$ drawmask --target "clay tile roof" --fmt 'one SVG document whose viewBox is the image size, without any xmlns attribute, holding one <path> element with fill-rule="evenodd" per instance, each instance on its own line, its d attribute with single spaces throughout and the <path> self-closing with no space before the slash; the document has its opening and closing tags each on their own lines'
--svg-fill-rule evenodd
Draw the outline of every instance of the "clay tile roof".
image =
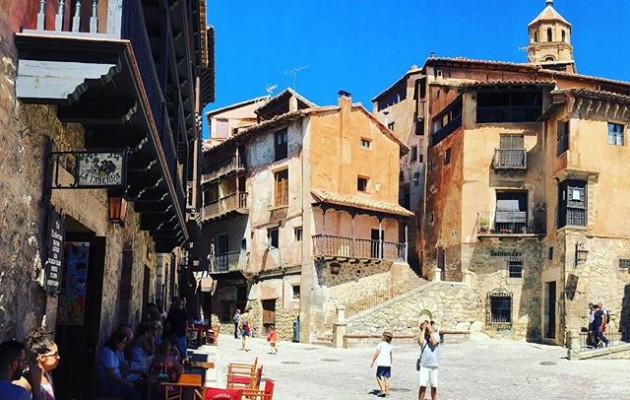
<svg viewBox="0 0 630 400">
<path fill-rule="evenodd" d="M 502 81 L 491 81 L 469 82 L 459 83 L 457 87 L 464 88 L 488 87 L 499 86 L 531 86 L 535 85 L 544 86 L 555 86 L 556 84 L 550 81 L 539 81 L 517 80 L 506 80 Z"/>
<path fill-rule="evenodd" d="M 543 21 L 554 21 L 558 20 L 570 26 L 572 25 L 565 19 L 553 8 L 551 4 L 548 4 L 545 8 L 528 26 L 530 26 L 536 23 Z"/>
<path fill-rule="evenodd" d="M 397 204 L 385 202 L 363 197 L 342 195 L 331 191 L 314 188 L 311 189 L 311 193 L 316 199 L 319 202 L 338 205 L 384 213 L 411 217 L 414 213 Z"/>
<path fill-rule="evenodd" d="M 520 63 L 501 61 L 487 60 L 473 59 L 462 57 L 435 57 L 433 58 L 429 58 L 426 60 L 426 64 L 442 63 L 449 62 L 457 62 L 473 64 L 495 65 L 498 66 L 510 66 L 528 68 L 535 70 L 540 68 L 538 66 L 526 63 Z"/>
<path fill-rule="evenodd" d="M 571 93 L 577 96 L 591 98 L 601 99 L 605 99 L 624 103 L 629 105 L 630 101 L 630 95 L 626 95 L 607 91 L 587 89 L 585 88 L 565 88 L 563 89 L 555 90 L 550 93 L 552 94 Z"/>
</svg>

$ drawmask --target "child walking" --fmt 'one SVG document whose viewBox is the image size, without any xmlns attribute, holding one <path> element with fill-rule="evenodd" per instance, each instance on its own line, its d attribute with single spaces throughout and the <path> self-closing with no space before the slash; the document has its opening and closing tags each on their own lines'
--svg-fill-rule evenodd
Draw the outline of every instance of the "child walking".
<svg viewBox="0 0 630 400">
<path fill-rule="evenodd" d="M 376 362 L 377 367 L 376 372 L 376 379 L 380 389 L 377 397 L 389 397 L 389 383 L 391 376 L 391 369 L 393 358 L 393 352 L 391 344 L 393 336 L 390 332 L 384 332 L 381 338 L 381 341 L 378 345 L 373 356 L 373 358 L 370 364 L 371 369 Z"/>
<path fill-rule="evenodd" d="M 274 325 L 270 325 L 269 328 L 269 332 L 267 337 L 267 341 L 268 341 L 271 347 L 270 355 L 271 354 L 277 354 L 278 351 L 277 346 L 277 341 L 278 339 L 277 332 Z"/>
</svg>

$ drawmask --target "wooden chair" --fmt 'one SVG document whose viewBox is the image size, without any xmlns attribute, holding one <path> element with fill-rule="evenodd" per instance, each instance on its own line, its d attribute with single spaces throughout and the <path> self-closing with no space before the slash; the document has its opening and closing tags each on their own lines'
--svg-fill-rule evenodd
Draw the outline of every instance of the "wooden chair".
<svg viewBox="0 0 630 400">
<path fill-rule="evenodd" d="M 250 400 L 273 400 L 273 395 L 275 387 L 275 381 L 270 379 L 266 379 L 264 390 L 244 389 L 243 392 L 243 397 Z"/>
<path fill-rule="evenodd" d="M 261 365 L 256 370 L 249 373 L 248 374 L 228 373 L 227 380 L 227 388 L 238 388 L 258 390 L 260 386 L 261 377 L 262 377 L 263 366 Z"/>
<path fill-rule="evenodd" d="M 228 375 L 248 375 L 255 374 L 258 363 L 258 357 L 256 357 L 253 364 L 243 363 L 229 363 L 228 366 L 228 372 L 227 370 Z"/>
<path fill-rule="evenodd" d="M 200 400 L 242 400 L 242 390 L 238 389 L 233 389 L 217 388 L 207 387 L 204 388 L 203 397 L 200 398 Z"/>
<path fill-rule="evenodd" d="M 201 342 L 204 344 L 214 345 L 218 345 L 219 336 L 220 330 L 220 325 L 216 325 L 214 328 L 210 329 L 206 329 L 201 332 Z"/>
</svg>

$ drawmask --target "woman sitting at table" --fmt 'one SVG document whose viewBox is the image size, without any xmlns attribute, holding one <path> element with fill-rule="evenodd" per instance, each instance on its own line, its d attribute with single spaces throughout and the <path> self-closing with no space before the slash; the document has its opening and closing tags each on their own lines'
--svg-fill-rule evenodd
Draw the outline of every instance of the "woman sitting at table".
<svg viewBox="0 0 630 400">
<path fill-rule="evenodd" d="M 150 369 L 152 373 L 158 375 L 166 373 L 171 381 L 175 381 L 180 374 L 184 372 L 184 368 L 182 365 L 172 353 L 172 343 L 168 340 L 164 340 L 159 347 L 157 352 L 153 358 Z"/>
<path fill-rule="evenodd" d="M 121 329 L 117 329 L 107 340 L 99 352 L 97 363 L 97 395 L 107 397 L 121 397 L 125 400 L 140 400 L 141 396 L 135 389 L 133 383 L 125 380 L 121 374 L 120 367 L 120 360 L 115 353 L 123 349 L 127 340 L 127 335 Z"/>
<path fill-rule="evenodd" d="M 131 368 L 135 370 L 147 370 L 151 362 L 151 358 L 155 352 L 155 329 L 147 322 L 142 322 L 138 328 L 135 341 L 131 349 Z"/>
</svg>

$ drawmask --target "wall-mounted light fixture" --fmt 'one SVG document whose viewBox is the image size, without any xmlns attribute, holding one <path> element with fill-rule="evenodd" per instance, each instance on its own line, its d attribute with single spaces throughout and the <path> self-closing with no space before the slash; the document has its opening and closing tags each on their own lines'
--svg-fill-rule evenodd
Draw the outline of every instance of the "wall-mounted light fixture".
<svg viewBox="0 0 630 400">
<path fill-rule="evenodd" d="M 337 275 L 340 273 L 341 269 L 341 264 L 337 263 L 338 262 L 334 262 L 330 264 L 330 271 L 332 275 Z"/>
<path fill-rule="evenodd" d="M 576 242 L 575 259 L 575 267 L 576 267 L 580 264 L 586 262 L 588 255 L 589 251 L 586 247 L 584 243 L 580 242 L 578 242 L 577 244 Z"/>
<path fill-rule="evenodd" d="M 110 195 L 108 198 L 109 214 L 109 218 L 110 222 L 117 223 L 121 226 L 124 226 L 127 208 L 127 202 L 123 195 Z"/>
</svg>

